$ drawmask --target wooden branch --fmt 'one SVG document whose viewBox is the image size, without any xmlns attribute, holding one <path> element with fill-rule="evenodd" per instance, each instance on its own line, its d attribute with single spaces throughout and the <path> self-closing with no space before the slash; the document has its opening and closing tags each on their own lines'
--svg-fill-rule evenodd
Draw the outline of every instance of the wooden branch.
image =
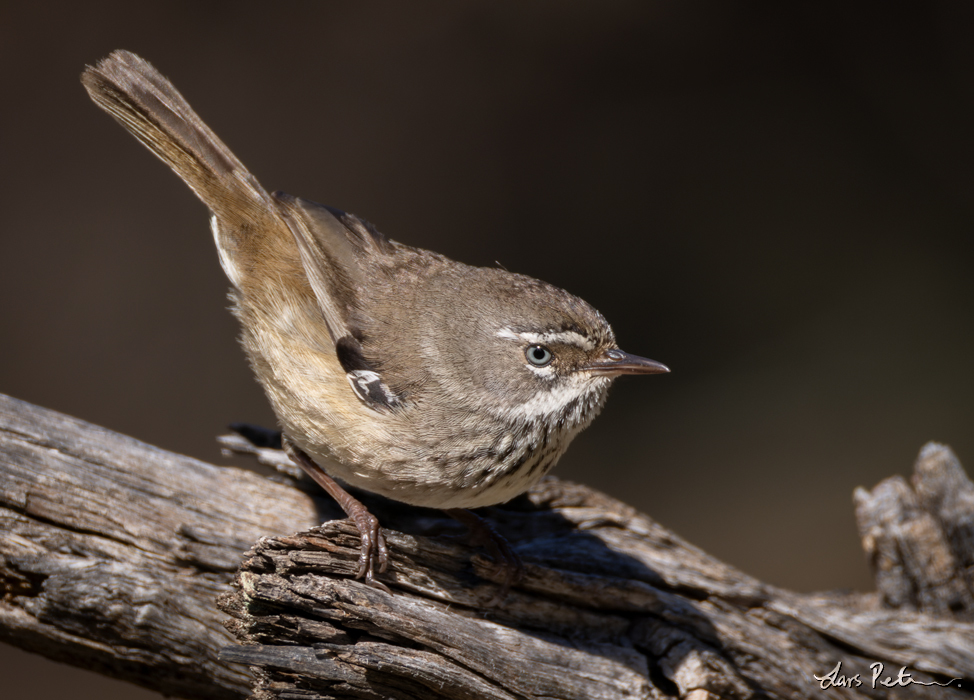
<svg viewBox="0 0 974 700">
<path fill-rule="evenodd" d="M 587 488 L 551 479 L 509 505 L 486 512 L 526 561 L 526 576 L 499 606 L 483 607 L 496 590 L 489 560 L 462 542 L 460 527 L 438 513 L 366 497 L 367 504 L 389 530 L 390 571 L 383 577 L 393 596 L 352 580 L 358 551 L 357 534 L 344 520 L 313 527 L 338 511 L 292 484 L 276 483 L 239 469 L 213 467 L 9 398 L 0 398 L 0 639 L 182 697 L 241 697 L 248 692 L 247 664 L 256 673 L 255 698 L 586 698 L 971 698 L 974 693 L 974 626 L 971 601 L 974 548 L 974 488 L 946 447 L 924 447 L 911 485 L 896 477 L 855 495 L 863 542 L 878 573 L 879 595 L 798 595 L 759 582 L 696 549 L 632 508 Z M 224 445 L 284 465 L 281 454 L 228 437 Z M 914 681 L 951 685 L 880 685 L 903 665 Z M 240 645 L 233 645 L 213 600 L 218 596 Z M 871 663 L 885 665 L 873 688 Z M 226 586 L 242 557 L 233 590 Z"/>
<path fill-rule="evenodd" d="M 239 469 L 220 468 L 162 450 L 69 417 L 0 395 L 0 640 L 52 658 L 135 682 L 168 695 L 195 698 L 240 698 L 249 692 L 247 669 L 218 660 L 219 649 L 232 641 L 213 602 L 227 587 L 242 553 L 262 535 L 279 535 L 305 529 L 319 523 L 312 500 L 300 492 Z"/>
<path fill-rule="evenodd" d="M 888 478 L 870 493 L 860 488 L 855 493 L 856 513 L 863 545 L 872 565 L 883 604 L 888 607 L 917 610 L 937 615 L 952 616 L 960 620 L 974 621 L 974 484 L 968 479 L 955 456 L 945 447 L 930 443 L 922 451 L 916 464 L 911 486 L 901 477 Z"/>
</svg>

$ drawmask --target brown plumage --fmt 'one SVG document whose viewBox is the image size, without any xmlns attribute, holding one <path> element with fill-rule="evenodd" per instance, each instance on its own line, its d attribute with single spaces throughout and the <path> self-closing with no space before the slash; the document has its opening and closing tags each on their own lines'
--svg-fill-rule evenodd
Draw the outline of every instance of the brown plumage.
<svg viewBox="0 0 974 700">
<path fill-rule="evenodd" d="M 130 52 L 117 51 L 83 73 L 82 80 L 91 97 L 177 173 L 213 213 L 211 224 L 222 266 L 233 286 L 234 311 L 242 326 L 242 342 L 257 377 L 267 393 L 295 458 L 339 500 L 363 531 L 362 574 L 370 583 L 385 554 L 378 526 L 355 508 L 365 509 L 325 476 L 325 472 L 347 483 L 406 503 L 444 509 L 472 508 L 506 501 L 529 488 L 555 464 L 574 436 L 598 414 L 614 376 L 666 372 L 665 366 L 621 352 L 605 319 L 586 302 L 550 284 L 499 269 L 470 267 L 438 254 L 396 243 L 353 215 L 281 193 L 269 194 L 193 111 L 175 88 L 148 63 Z"/>
</svg>

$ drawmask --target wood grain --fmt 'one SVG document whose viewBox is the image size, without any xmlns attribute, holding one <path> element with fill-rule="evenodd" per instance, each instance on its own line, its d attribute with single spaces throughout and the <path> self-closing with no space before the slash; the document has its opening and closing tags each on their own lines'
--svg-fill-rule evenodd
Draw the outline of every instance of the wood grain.
<svg viewBox="0 0 974 700">
<path fill-rule="evenodd" d="M 358 548 L 356 531 L 345 521 L 319 522 L 341 516 L 337 508 L 288 476 L 270 480 L 248 471 L 205 464 L 11 398 L 0 397 L 0 638 L 29 650 L 135 682 L 172 696 L 195 698 L 506 698 L 974 698 L 974 631 L 971 600 L 974 542 L 974 488 L 947 447 L 925 446 L 911 482 L 895 477 L 855 496 L 864 547 L 877 572 L 878 593 L 869 595 L 795 594 L 760 582 L 713 558 L 619 501 L 576 484 L 548 479 L 522 498 L 485 512 L 524 558 L 527 575 L 498 606 L 486 607 L 496 589 L 490 560 L 464 543 L 462 528 L 440 513 L 362 496 L 387 529 L 392 563 L 383 579 L 392 595 L 353 580 Z M 870 663 L 894 680 L 903 665 L 916 681 L 949 685 L 872 687 Z M 228 436 L 224 447 L 286 468 L 283 455 Z M 859 673 L 859 686 L 826 687 L 818 680 L 838 665 L 847 679 Z"/>
</svg>

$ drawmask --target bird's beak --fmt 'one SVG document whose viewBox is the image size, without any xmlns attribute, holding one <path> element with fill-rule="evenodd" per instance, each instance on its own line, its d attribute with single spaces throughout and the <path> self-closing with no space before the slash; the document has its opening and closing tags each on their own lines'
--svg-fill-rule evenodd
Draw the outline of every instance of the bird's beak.
<svg viewBox="0 0 974 700">
<path fill-rule="evenodd" d="M 594 374 L 613 377 L 625 374 L 659 374 L 671 372 L 668 367 L 659 362 L 627 353 L 619 349 L 615 348 L 607 351 L 591 362 L 579 368 L 588 371 Z"/>
</svg>

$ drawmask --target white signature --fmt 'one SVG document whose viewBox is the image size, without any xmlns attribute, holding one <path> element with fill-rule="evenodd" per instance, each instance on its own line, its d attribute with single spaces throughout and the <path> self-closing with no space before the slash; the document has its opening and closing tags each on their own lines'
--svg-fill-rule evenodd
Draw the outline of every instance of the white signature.
<svg viewBox="0 0 974 700">
<path fill-rule="evenodd" d="M 928 686 L 934 685 L 941 686 L 948 686 L 956 681 L 959 689 L 961 678 L 955 678 L 943 683 L 935 681 L 921 681 L 914 679 L 906 666 L 901 667 L 895 677 L 888 675 L 883 677 L 884 663 L 875 662 L 869 665 L 871 672 L 870 686 L 874 689 L 880 686 L 889 688 L 898 686 L 905 687 L 914 684 Z M 842 663 L 840 660 L 830 672 L 822 676 L 813 675 L 823 690 L 832 687 L 860 687 L 864 682 L 858 673 L 850 676 L 841 674 Z"/>
</svg>

